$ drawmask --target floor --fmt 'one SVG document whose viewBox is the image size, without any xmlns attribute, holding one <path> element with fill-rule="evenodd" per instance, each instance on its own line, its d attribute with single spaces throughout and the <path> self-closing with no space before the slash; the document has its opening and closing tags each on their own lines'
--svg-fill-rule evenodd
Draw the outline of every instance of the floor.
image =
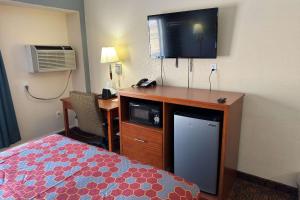
<svg viewBox="0 0 300 200">
<path fill-rule="evenodd" d="M 291 192 L 293 193 L 286 192 L 276 191 L 276 189 L 272 189 L 271 187 L 267 187 L 264 185 L 240 178 L 238 178 L 233 187 L 232 191 L 228 200 L 297 200 L 296 192 Z M 99 140 L 98 137 L 92 136 L 94 135 L 84 134 L 79 130 L 75 128 L 76 129 L 72 129 L 72 133 L 68 136 L 70 137 L 77 140 L 88 143 L 98 146 L 97 144 L 93 144 L 91 141 Z M 63 132 L 59 134 L 64 134 Z"/>
<path fill-rule="evenodd" d="M 296 200 L 298 199 L 295 193 L 289 193 L 285 192 L 277 191 L 273 189 L 257 184 L 238 178 L 234 185 L 230 196 L 228 200 Z"/>
</svg>

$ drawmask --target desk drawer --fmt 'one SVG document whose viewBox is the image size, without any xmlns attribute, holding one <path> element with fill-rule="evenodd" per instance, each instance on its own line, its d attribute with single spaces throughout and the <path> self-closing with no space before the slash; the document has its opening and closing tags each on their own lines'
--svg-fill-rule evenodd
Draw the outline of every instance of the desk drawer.
<svg viewBox="0 0 300 200">
<path fill-rule="evenodd" d="M 152 130 L 152 128 L 143 127 L 138 125 L 122 122 L 121 129 L 122 153 L 124 155 L 131 159 L 139 161 L 146 164 L 149 164 L 156 167 L 161 168 L 163 167 L 162 162 L 162 133 L 158 130 Z"/>
</svg>

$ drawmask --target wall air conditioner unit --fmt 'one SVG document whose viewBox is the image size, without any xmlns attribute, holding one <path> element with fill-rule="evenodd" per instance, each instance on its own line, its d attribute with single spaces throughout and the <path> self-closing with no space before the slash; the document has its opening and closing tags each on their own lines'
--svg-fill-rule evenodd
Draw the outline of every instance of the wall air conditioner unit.
<svg viewBox="0 0 300 200">
<path fill-rule="evenodd" d="M 69 46 L 53 46 L 31 45 L 27 45 L 26 47 L 28 54 L 29 66 L 29 70 L 31 73 L 42 72 L 51 72 L 58 71 L 75 70 L 76 68 L 76 59 L 75 50 L 71 49 L 73 48 Z"/>
</svg>

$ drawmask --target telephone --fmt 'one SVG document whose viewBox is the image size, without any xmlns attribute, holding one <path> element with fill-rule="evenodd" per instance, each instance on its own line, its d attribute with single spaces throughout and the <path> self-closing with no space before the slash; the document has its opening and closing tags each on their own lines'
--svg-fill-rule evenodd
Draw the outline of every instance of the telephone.
<svg viewBox="0 0 300 200">
<path fill-rule="evenodd" d="M 137 84 L 132 86 L 133 87 L 142 87 L 144 88 L 156 86 L 156 84 L 157 84 L 155 80 L 150 80 L 146 78 L 141 79 L 140 82 L 139 80 Z"/>
</svg>

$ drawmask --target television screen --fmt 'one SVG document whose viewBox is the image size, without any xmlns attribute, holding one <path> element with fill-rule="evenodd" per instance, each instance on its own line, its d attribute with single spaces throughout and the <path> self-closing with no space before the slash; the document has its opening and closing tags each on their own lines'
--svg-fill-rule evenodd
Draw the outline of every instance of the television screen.
<svg viewBox="0 0 300 200">
<path fill-rule="evenodd" d="M 148 21 L 150 45 L 150 54 L 152 58 L 216 58 L 217 54 L 217 40 L 218 18 L 218 8 L 213 8 L 209 9 L 206 9 L 182 12 L 171 13 L 148 16 Z"/>
</svg>

